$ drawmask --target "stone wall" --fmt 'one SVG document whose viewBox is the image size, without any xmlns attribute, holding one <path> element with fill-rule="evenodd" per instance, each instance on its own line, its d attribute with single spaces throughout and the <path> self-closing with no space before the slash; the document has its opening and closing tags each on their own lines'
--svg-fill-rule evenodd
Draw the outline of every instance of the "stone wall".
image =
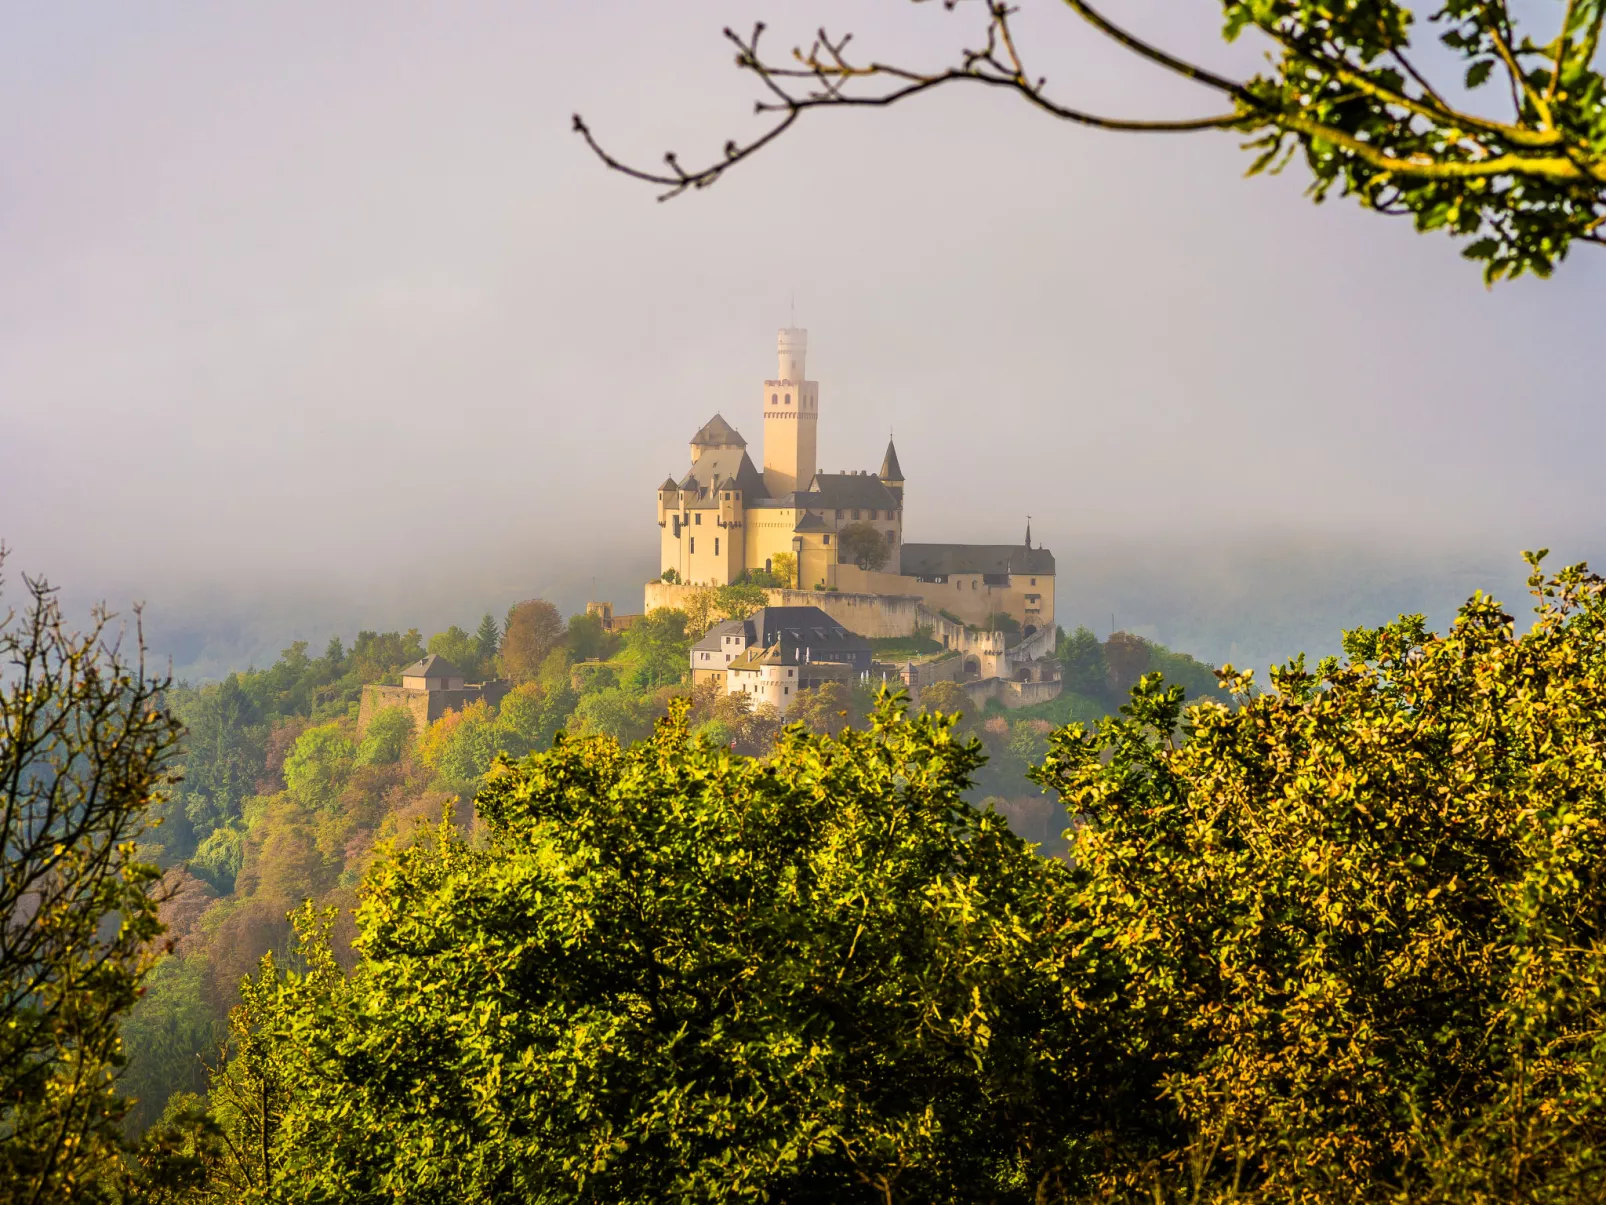
<svg viewBox="0 0 1606 1205">
<path fill-rule="evenodd" d="M 964 683 L 964 688 L 969 699 L 979 707 L 989 699 L 997 699 L 1006 709 L 1015 709 L 1051 700 L 1059 696 L 1062 691 L 1062 683 L 1058 681 L 1040 682 L 1019 682 L 997 677 Z"/>
<path fill-rule="evenodd" d="M 507 681 L 498 679 L 482 684 L 471 684 L 455 690 L 417 690 L 399 686 L 372 684 L 364 685 L 358 720 L 358 733 L 362 734 L 375 714 L 390 707 L 404 707 L 413 715 L 415 732 L 422 732 L 424 728 L 450 711 L 461 710 L 482 699 L 486 700 L 494 709 L 512 688 Z"/>
</svg>

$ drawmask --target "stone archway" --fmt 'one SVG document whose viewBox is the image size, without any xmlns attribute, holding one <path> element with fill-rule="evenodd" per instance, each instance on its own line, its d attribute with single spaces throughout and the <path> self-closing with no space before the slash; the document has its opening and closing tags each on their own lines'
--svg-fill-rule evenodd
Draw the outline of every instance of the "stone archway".
<svg viewBox="0 0 1606 1205">
<path fill-rule="evenodd" d="M 979 659 L 973 656 L 967 656 L 964 661 L 963 668 L 963 674 L 968 679 L 976 679 L 980 677 L 981 669 Z"/>
</svg>

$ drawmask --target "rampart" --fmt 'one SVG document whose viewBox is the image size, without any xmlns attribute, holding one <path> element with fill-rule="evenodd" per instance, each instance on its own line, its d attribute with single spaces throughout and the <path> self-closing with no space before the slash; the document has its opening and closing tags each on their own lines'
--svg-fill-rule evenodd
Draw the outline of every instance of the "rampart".
<svg viewBox="0 0 1606 1205">
<path fill-rule="evenodd" d="M 365 732 L 368 724 L 379 711 L 394 707 L 404 707 L 413 715 L 415 731 L 419 732 L 448 712 L 463 709 L 482 699 L 495 708 L 511 689 L 511 684 L 504 680 L 497 679 L 481 684 L 471 684 L 459 689 L 417 690 L 399 686 L 372 684 L 364 685 L 358 720 L 358 734 Z"/>
</svg>

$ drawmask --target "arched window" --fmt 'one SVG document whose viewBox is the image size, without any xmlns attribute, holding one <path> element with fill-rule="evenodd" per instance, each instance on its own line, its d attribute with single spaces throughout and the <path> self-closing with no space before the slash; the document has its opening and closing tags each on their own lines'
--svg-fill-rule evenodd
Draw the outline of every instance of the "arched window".
<svg viewBox="0 0 1606 1205">
<path fill-rule="evenodd" d="M 766 558 L 765 567 L 765 572 L 768 573 L 772 572 L 772 565 L 771 558 Z"/>
<path fill-rule="evenodd" d="M 792 400 L 789 391 L 785 396 L 784 402 L 788 406 L 792 404 Z"/>
<path fill-rule="evenodd" d="M 771 403 L 773 405 L 778 403 L 778 395 L 772 392 Z"/>
</svg>

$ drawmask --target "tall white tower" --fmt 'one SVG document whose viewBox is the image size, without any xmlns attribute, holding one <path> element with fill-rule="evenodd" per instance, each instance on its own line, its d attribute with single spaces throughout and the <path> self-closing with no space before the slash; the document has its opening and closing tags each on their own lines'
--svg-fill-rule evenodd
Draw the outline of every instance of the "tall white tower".
<svg viewBox="0 0 1606 1205">
<path fill-rule="evenodd" d="M 779 497 L 808 487 L 816 472 L 818 405 L 818 383 L 804 379 L 808 331 L 800 328 L 782 328 L 778 336 L 778 377 L 764 382 L 764 416 L 763 457 L 765 486 L 771 497 Z"/>
</svg>

